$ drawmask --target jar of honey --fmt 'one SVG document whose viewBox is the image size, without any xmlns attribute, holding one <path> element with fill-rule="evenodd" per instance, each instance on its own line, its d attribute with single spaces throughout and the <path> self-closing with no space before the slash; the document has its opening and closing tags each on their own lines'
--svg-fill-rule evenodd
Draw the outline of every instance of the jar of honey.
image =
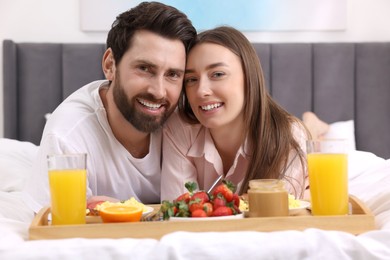
<svg viewBox="0 0 390 260">
<path fill-rule="evenodd" d="M 288 193 L 285 188 L 285 183 L 283 180 L 273 179 L 255 179 L 250 181 L 249 182 L 248 198 L 249 208 L 249 217 L 266 217 L 285 216 L 289 216 Z"/>
</svg>

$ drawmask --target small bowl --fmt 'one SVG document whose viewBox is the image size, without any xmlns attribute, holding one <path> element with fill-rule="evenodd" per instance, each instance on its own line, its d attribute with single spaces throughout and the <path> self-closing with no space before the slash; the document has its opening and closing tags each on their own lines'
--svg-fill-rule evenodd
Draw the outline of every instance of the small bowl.
<svg viewBox="0 0 390 260">
<path fill-rule="evenodd" d="M 299 206 L 297 207 L 289 208 L 289 211 L 290 215 L 293 215 L 298 213 L 303 210 L 305 210 L 311 206 L 311 203 L 307 201 L 301 200 L 299 200 Z"/>
<path fill-rule="evenodd" d="M 100 215 L 104 223 L 121 222 L 139 222 L 142 216 L 143 211 L 141 207 L 114 205 L 116 206 L 112 206 L 106 207 L 100 210 Z"/>
</svg>

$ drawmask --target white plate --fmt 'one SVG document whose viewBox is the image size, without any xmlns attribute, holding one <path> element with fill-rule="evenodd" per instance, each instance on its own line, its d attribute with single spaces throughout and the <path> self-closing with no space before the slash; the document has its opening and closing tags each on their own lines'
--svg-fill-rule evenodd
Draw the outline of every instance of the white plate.
<svg viewBox="0 0 390 260">
<path fill-rule="evenodd" d="M 244 214 L 242 213 L 240 214 L 233 215 L 229 216 L 213 217 L 201 217 L 197 218 L 187 217 L 171 217 L 170 216 L 169 221 L 176 221 L 180 222 L 189 221 L 201 221 L 220 220 L 225 220 L 240 219 L 244 218 Z"/>
<path fill-rule="evenodd" d="M 306 209 L 311 206 L 310 202 L 302 200 L 299 200 L 300 205 L 299 207 L 291 208 L 289 210 L 290 214 L 293 213 L 295 213 L 303 209 Z"/>
<path fill-rule="evenodd" d="M 145 206 L 145 208 L 142 214 L 143 217 L 150 213 L 155 209 L 149 206 Z"/>
</svg>

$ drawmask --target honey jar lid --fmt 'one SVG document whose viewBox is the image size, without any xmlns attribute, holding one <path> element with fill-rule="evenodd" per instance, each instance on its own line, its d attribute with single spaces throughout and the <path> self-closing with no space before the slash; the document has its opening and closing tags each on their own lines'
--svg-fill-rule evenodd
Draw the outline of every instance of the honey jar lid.
<svg viewBox="0 0 390 260">
<path fill-rule="evenodd" d="M 285 191 L 285 181 L 278 179 L 254 179 L 249 181 L 249 185 L 250 189 L 262 191 L 273 191 L 271 190 L 278 191 Z"/>
</svg>

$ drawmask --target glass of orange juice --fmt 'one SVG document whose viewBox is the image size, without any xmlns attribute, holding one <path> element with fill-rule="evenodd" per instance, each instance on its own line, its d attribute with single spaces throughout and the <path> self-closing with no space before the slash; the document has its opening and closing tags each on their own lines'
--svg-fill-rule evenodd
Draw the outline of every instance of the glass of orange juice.
<svg viewBox="0 0 390 260">
<path fill-rule="evenodd" d="M 86 164 L 87 154 L 56 154 L 47 156 L 48 162 L 48 170 L 50 190 L 51 200 L 51 209 L 52 225 L 82 224 L 86 224 L 86 182 L 87 178 L 86 171 Z"/>
<path fill-rule="evenodd" d="M 347 145 L 347 141 L 343 139 L 326 139 L 322 140 L 307 140 L 307 156 L 310 188 L 312 215 L 343 215 L 348 214 L 349 210 L 348 193 L 348 158 L 346 150 Z"/>
</svg>

